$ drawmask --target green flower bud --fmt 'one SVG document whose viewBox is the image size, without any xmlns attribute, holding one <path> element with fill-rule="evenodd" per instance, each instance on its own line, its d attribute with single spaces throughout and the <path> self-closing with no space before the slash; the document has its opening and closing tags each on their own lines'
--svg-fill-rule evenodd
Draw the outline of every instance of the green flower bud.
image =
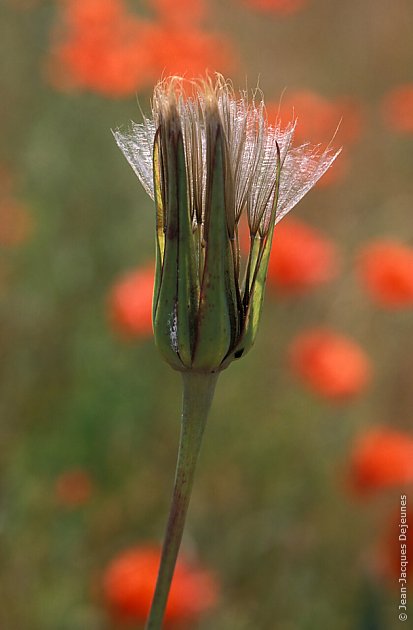
<svg viewBox="0 0 413 630">
<path fill-rule="evenodd" d="M 249 102 L 245 93 L 238 100 L 229 85 L 219 75 L 216 81 L 192 83 L 193 95 L 185 96 L 183 79 L 174 78 L 156 85 L 153 103 L 153 120 L 145 119 L 142 125 L 133 125 L 131 134 L 115 133 L 116 139 L 147 191 L 156 202 L 156 268 L 153 309 L 155 343 L 166 361 L 176 370 L 209 373 L 224 369 L 231 361 L 244 355 L 254 343 L 262 310 L 266 276 L 275 224 L 297 203 L 329 167 L 337 155 L 308 146 L 291 149 L 294 123 L 281 130 L 280 126 L 270 127 L 267 122 L 263 103 Z M 244 214 L 247 218 L 250 234 L 250 250 L 245 264 L 241 265 L 239 243 L 239 221 Z"/>
</svg>

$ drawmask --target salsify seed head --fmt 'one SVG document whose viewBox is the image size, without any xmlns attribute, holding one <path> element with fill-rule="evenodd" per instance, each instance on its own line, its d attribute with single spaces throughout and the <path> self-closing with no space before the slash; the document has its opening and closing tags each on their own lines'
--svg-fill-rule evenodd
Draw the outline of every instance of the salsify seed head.
<svg viewBox="0 0 413 630">
<path fill-rule="evenodd" d="M 172 77 L 157 84 L 154 90 L 151 118 L 144 118 L 141 124 L 133 123 L 127 132 L 118 130 L 114 133 L 116 140 L 147 192 L 155 200 L 157 258 L 153 308 L 155 342 L 168 362 L 176 369 L 212 372 L 220 370 L 249 350 L 255 339 L 261 311 L 274 226 L 315 184 L 336 158 L 337 152 L 308 144 L 293 148 L 294 120 L 285 127 L 268 124 L 262 95 L 257 91 L 250 98 L 245 91 L 237 95 L 229 82 L 218 76 L 190 82 L 179 77 Z M 238 225 L 244 218 L 249 224 L 250 248 L 246 262 L 239 258 Z"/>
</svg>

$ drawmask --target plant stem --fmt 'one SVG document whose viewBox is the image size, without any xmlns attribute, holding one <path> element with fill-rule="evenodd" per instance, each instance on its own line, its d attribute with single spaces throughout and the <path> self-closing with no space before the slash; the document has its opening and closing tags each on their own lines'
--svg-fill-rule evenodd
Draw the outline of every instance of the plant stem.
<svg viewBox="0 0 413 630">
<path fill-rule="evenodd" d="M 186 372 L 183 375 L 183 401 L 180 440 L 172 499 L 163 545 L 157 581 L 149 615 L 146 625 L 146 630 L 160 630 L 161 628 L 173 575 L 183 533 L 187 511 L 190 499 L 196 465 L 208 414 L 213 397 L 218 374 L 209 374 Z"/>
</svg>

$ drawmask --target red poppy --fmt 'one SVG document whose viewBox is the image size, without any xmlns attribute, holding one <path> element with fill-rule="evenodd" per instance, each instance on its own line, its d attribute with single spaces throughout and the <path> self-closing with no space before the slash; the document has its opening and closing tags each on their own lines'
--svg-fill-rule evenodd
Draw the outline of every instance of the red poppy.
<svg viewBox="0 0 413 630">
<path fill-rule="evenodd" d="M 399 486 L 413 482 L 413 437 L 406 433 L 385 427 L 381 427 L 366 431 L 357 440 L 352 451 L 350 467 L 350 476 L 351 486 L 359 493 L 370 493 L 391 486 Z"/>
<path fill-rule="evenodd" d="M 191 12 L 187 13 L 188 21 L 183 24 L 177 15 L 182 15 L 187 4 L 181 0 L 179 6 L 166 0 L 158 0 L 156 4 L 161 14 L 161 22 L 146 21 L 128 11 L 123 0 L 68 0 L 62 15 L 61 23 L 55 31 L 55 37 L 49 60 L 49 76 L 54 86 L 60 89 L 77 88 L 90 90 L 111 97 L 120 97 L 135 93 L 153 82 L 162 73 L 178 73 L 190 76 L 197 76 L 204 73 L 206 69 L 228 71 L 235 61 L 230 45 L 220 37 L 201 31 L 196 23 L 201 19 L 203 3 L 191 3 Z"/>
<path fill-rule="evenodd" d="M 307 330 L 300 334 L 292 343 L 289 350 L 290 364 L 293 371 L 309 388 L 323 397 L 334 400 L 339 401 L 351 398 L 361 393 L 366 387 L 371 377 L 371 367 L 370 362 L 363 350 L 353 341 L 344 336 L 327 329 L 319 329 Z"/>
<path fill-rule="evenodd" d="M 338 253 L 334 243 L 317 230 L 296 219 L 287 219 L 279 224 L 274 233 L 273 247 L 271 252 L 268 271 L 268 285 L 276 287 L 288 292 L 301 292 L 324 283 L 330 280 L 337 275 L 338 267 Z"/>
<path fill-rule="evenodd" d="M 185 25 L 189 25 L 193 26 L 199 24 L 205 17 L 207 13 L 207 6 L 205 0 L 150 0 L 155 9 L 161 21 L 181 28 Z"/>
<path fill-rule="evenodd" d="M 79 33 L 98 28 L 108 31 L 110 30 L 110 24 L 116 24 L 124 18 L 125 14 L 125 8 L 122 0 L 66 0 L 64 17 L 68 28 Z"/>
<path fill-rule="evenodd" d="M 391 308 L 413 307 L 413 248 L 404 245 L 397 241 L 381 240 L 367 245 L 361 250 L 358 260 L 358 273 L 364 287 L 372 299 L 382 307 Z"/>
<path fill-rule="evenodd" d="M 114 617 L 125 622 L 144 622 L 148 614 L 156 581 L 160 558 L 160 548 L 153 546 L 141 546 L 127 550 L 114 559 L 107 568 L 105 572 L 103 586 L 106 603 Z M 177 563 L 166 610 L 165 623 L 169 626 L 181 622 L 193 622 L 205 611 L 213 606 L 217 599 L 217 585 L 216 581 L 209 572 L 189 564 L 180 557 Z"/>
<path fill-rule="evenodd" d="M 91 90 L 108 96 L 117 97 L 131 94 L 153 80 L 157 73 L 153 67 L 152 48 L 152 38 L 154 30 L 152 25 L 127 12 L 120 0 L 71 0 L 64 14 L 65 30 L 57 32 L 55 44 L 51 52 L 50 73 L 53 84 L 59 88 L 71 88 L 75 87 Z"/>
<path fill-rule="evenodd" d="M 389 91 L 382 101 L 382 112 L 383 118 L 388 127 L 396 132 L 405 133 L 413 133 L 413 83 L 398 86 Z"/>
<path fill-rule="evenodd" d="M 25 206 L 12 198 L 4 198 L 0 200 L 0 245 L 11 247 L 20 245 L 25 242 L 32 232 L 33 224 L 31 216 L 29 215 Z"/>
<path fill-rule="evenodd" d="M 75 508 L 86 504 L 90 498 L 93 490 L 93 484 L 89 475 L 84 469 L 72 469 L 60 474 L 55 483 L 55 493 L 56 501 L 61 505 L 68 508 Z"/>
<path fill-rule="evenodd" d="M 302 9 L 307 3 L 307 0 L 244 0 L 244 3 L 248 5 L 250 8 L 265 12 L 272 12 L 286 15 L 295 13 Z"/>
<path fill-rule="evenodd" d="M 111 291 L 109 303 L 111 319 L 116 329 L 123 334 L 130 337 L 146 337 L 152 335 L 152 303 L 154 280 L 154 266 L 148 266 L 128 273 L 119 280 L 114 286 Z"/>
<path fill-rule="evenodd" d="M 197 28 L 172 28 L 168 25 L 159 25 L 153 35 L 151 46 L 153 53 L 153 63 L 159 73 L 182 75 L 190 78 L 203 75 L 207 70 L 212 71 L 228 72 L 234 68 L 235 62 L 235 54 L 229 42 L 222 37 L 208 33 Z"/>
</svg>

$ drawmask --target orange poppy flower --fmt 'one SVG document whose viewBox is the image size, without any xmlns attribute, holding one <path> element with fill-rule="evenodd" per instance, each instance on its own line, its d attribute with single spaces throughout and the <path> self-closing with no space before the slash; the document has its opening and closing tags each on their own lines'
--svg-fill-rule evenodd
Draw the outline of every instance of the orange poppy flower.
<svg viewBox="0 0 413 630">
<path fill-rule="evenodd" d="M 110 316 L 114 326 L 120 333 L 128 337 L 147 337 L 152 335 L 152 303 L 154 280 L 154 266 L 149 266 L 128 273 L 117 282 L 112 289 L 109 300 Z"/>
<path fill-rule="evenodd" d="M 25 206 L 11 198 L 4 198 L 0 200 L 0 245 L 10 247 L 21 245 L 29 238 L 33 228 L 33 222 L 31 216 L 29 215 Z"/>
<path fill-rule="evenodd" d="M 383 118 L 388 127 L 394 131 L 402 133 L 413 133 L 413 83 L 398 86 L 389 91 L 387 95 L 383 98 L 382 105 L 382 112 Z"/>
<path fill-rule="evenodd" d="M 62 89 L 73 88 L 88 89 L 107 96 L 118 97 L 133 93 L 152 81 L 158 73 L 153 67 L 152 48 L 153 25 L 127 13 L 122 3 L 118 0 L 71 0 L 63 16 L 65 29 L 57 31 L 49 65 L 50 78 L 55 87 Z"/>
<path fill-rule="evenodd" d="M 396 241 L 382 240 L 368 244 L 360 251 L 358 259 L 358 273 L 362 283 L 371 298 L 379 305 L 386 308 L 400 308 L 413 306 L 413 249 Z"/>
<path fill-rule="evenodd" d="M 316 229 L 307 225 L 303 221 L 288 219 L 280 223 L 274 234 L 274 242 L 270 257 L 268 272 L 268 286 L 273 286 L 287 292 L 298 293 L 327 282 L 337 275 L 338 269 L 338 254 L 335 244 Z"/>
<path fill-rule="evenodd" d="M 75 508 L 86 504 L 90 498 L 93 490 L 93 484 L 89 475 L 84 469 L 70 469 L 59 475 L 55 483 L 55 493 L 56 501 L 61 505 L 68 508 Z"/>
<path fill-rule="evenodd" d="M 361 494 L 371 493 L 392 486 L 400 486 L 413 483 L 413 436 L 391 428 L 381 427 L 366 431 L 357 440 L 352 450 L 349 475 L 352 488 Z"/>
<path fill-rule="evenodd" d="M 154 32 L 150 48 L 153 52 L 153 63 L 160 73 L 182 75 L 190 78 L 203 75 L 207 71 L 231 72 L 235 65 L 235 54 L 229 42 L 224 38 L 201 30 L 197 28 L 172 28 L 168 25 L 160 24 Z"/>
<path fill-rule="evenodd" d="M 178 27 L 199 25 L 205 17 L 207 13 L 207 6 L 205 0 L 151 0 L 151 3 L 154 7 L 161 21 Z"/>
<path fill-rule="evenodd" d="M 160 548 L 153 546 L 141 546 L 127 550 L 114 559 L 107 568 L 104 574 L 103 587 L 106 602 L 113 616 L 118 619 L 127 622 L 144 622 L 148 614 L 156 581 L 160 558 Z M 181 622 L 194 622 L 205 611 L 210 608 L 216 603 L 218 591 L 216 581 L 209 572 L 189 564 L 184 559 L 179 558 L 175 570 L 165 616 L 165 624 L 169 626 Z"/>
<path fill-rule="evenodd" d="M 191 4 L 191 12 L 187 13 L 188 21 L 183 24 L 177 17 L 184 13 L 185 1 L 181 0 L 179 6 L 163 0 L 156 3 L 161 15 L 162 22 L 148 22 L 128 11 L 122 0 L 69 0 L 62 14 L 62 19 L 56 30 L 48 65 L 49 79 L 57 89 L 86 89 L 114 98 L 133 94 L 151 84 L 161 73 L 178 73 L 190 76 L 200 76 L 206 69 L 228 71 L 234 65 L 234 55 L 229 44 L 220 37 L 201 31 L 196 24 L 201 17 L 203 11 L 201 2 Z"/>
<path fill-rule="evenodd" d="M 311 390 L 325 398 L 337 401 L 349 399 L 363 392 L 371 379 L 371 367 L 369 359 L 361 348 L 353 341 L 344 336 L 327 329 L 320 328 L 308 330 L 300 334 L 293 342 L 290 347 L 289 354 L 291 369 Z"/>
<path fill-rule="evenodd" d="M 66 0 L 65 4 L 64 15 L 65 21 L 68 28 L 79 33 L 98 28 L 109 30 L 111 24 L 116 24 L 124 18 L 125 14 L 125 8 L 122 0 Z"/>
<path fill-rule="evenodd" d="M 295 13 L 302 9 L 307 3 L 307 0 L 244 0 L 244 3 L 248 5 L 250 8 L 265 12 L 273 12 L 286 15 Z"/>
</svg>

